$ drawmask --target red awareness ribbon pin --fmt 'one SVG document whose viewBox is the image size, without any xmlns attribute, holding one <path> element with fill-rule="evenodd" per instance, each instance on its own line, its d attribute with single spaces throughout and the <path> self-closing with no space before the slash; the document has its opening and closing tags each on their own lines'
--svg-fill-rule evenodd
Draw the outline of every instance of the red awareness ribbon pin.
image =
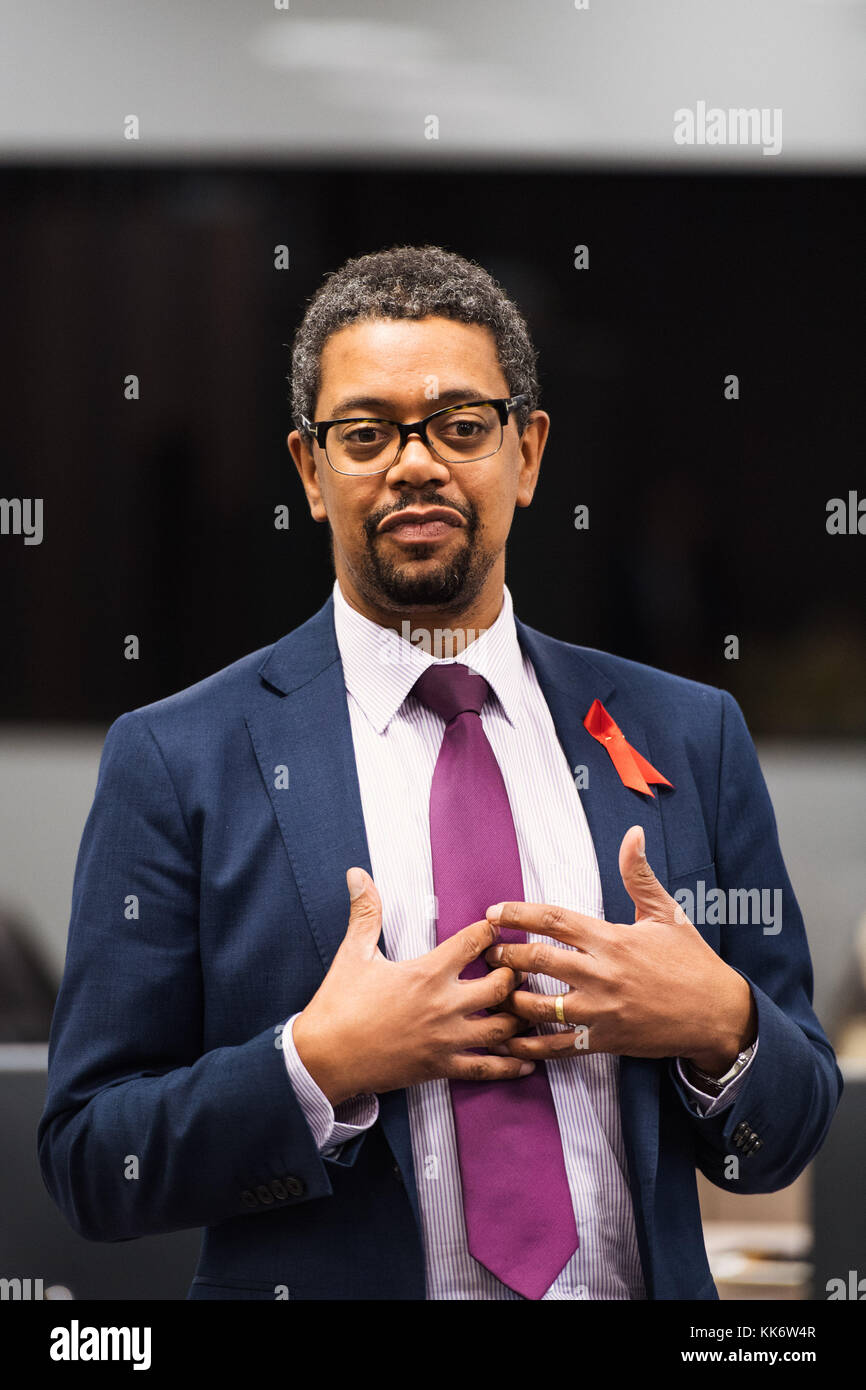
<svg viewBox="0 0 866 1390">
<path fill-rule="evenodd" d="M 624 785 L 654 798 L 649 782 L 673 787 L 672 783 L 653 767 L 625 738 L 621 730 L 597 698 L 590 708 L 584 720 L 584 726 L 590 734 L 606 748 Z"/>
</svg>

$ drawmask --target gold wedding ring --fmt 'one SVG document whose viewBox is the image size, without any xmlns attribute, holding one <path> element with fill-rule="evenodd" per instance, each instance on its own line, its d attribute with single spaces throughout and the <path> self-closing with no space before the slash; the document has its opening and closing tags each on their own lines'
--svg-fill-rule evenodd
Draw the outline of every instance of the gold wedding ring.
<svg viewBox="0 0 866 1390">
<path fill-rule="evenodd" d="M 564 1012 L 564 1004 L 565 996 L 561 994 L 555 997 L 554 1003 L 556 1020 L 561 1024 L 566 1024 L 567 1021 Z"/>
</svg>

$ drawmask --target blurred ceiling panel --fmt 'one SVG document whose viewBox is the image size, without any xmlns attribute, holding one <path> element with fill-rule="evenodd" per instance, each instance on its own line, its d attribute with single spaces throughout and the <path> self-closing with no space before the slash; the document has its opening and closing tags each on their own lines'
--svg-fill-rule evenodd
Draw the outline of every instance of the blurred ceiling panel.
<svg viewBox="0 0 866 1390">
<path fill-rule="evenodd" d="M 230 158 L 455 162 L 529 162 L 739 169 L 852 168 L 863 166 L 866 8 L 861 0 L 662 0 L 394 0 L 40 0 L 6 0 L 0 6 L 0 157 L 10 160 L 155 161 Z"/>
</svg>

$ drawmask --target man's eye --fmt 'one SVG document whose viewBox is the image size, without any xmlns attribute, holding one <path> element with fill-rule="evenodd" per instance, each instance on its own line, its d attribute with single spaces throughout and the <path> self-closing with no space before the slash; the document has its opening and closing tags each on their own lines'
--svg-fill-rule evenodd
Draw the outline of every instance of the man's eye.
<svg viewBox="0 0 866 1390">
<path fill-rule="evenodd" d="M 369 447 L 383 443 L 388 436 L 386 431 L 371 425 L 355 426 L 343 432 L 340 437 L 343 443 L 350 446 Z"/>
<path fill-rule="evenodd" d="M 470 417 L 463 417 L 450 420 L 441 426 L 437 434 L 444 444 L 456 447 L 466 444 L 476 444 L 483 440 L 487 440 L 491 436 L 492 427 L 486 420 L 480 420 Z"/>
<path fill-rule="evenodd" d="M 452 434 L 459 438 L 475 438 L 479 432 L 484 432 L 486 427 L 482 422 L 469 418 L 462 418 L 450 421 L 443 427 L 442 434 Z"/>
</svg>

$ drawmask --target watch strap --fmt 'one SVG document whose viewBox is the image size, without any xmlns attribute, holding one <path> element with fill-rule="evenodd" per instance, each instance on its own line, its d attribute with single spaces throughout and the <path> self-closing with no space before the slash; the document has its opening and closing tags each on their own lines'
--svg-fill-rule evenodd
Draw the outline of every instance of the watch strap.
<svg viewBox="0 0 866 1390">
<path fill-rule="evenodd" d="M 714 1088 L 721 1090 L 741 1072 L 750 1059 L 754 1051 L 755 1044 L 753 1042 L 748 1048 L 740 1052 L 731 1067 L 720 1077 L 716 1078 L 710 1076 L 692 1063 L 690 1063 L 691 1068 L 696 1075 Z"/>
</svg>

